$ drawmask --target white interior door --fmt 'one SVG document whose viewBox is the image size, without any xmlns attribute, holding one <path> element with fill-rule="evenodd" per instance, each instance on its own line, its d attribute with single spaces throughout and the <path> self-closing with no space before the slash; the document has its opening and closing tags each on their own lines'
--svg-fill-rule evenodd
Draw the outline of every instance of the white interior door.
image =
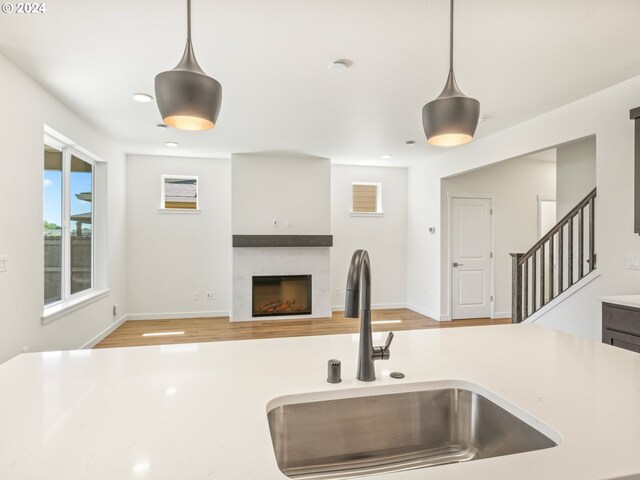
<svg viewBox="0 0 640 480">
<path fill-rule="evenodd" d="M 452 286 L 452 319 L 482 318 L 489 317 L 491 313 L 491 200 L 478 198 L 453 198 L 451 214 L 452 258 L 451 272 Z"/>
<path fill-rule="evenodd" d="M 538 238 L 540 238 L 550 231 L 556 224 L 556 200 L 545 198 L 538 196 Z"/>
<path fill-rule="evenodd" d="M 556 225 L 556 200 L 554 199 L 538 196 L 538 238 L 542 238 L 546 234 Z M 550 281 L 550 255 L 547 250 L 545 258 L 544 272 L 545 292 L 545 302 L 549 301 L 552 296 Z M 554 259 L 554 269 L 557 268 L 558 249 L 557 236 L 553 239 Z M 555 285 L 553 290 L 556 290 Z"/>
</svg>

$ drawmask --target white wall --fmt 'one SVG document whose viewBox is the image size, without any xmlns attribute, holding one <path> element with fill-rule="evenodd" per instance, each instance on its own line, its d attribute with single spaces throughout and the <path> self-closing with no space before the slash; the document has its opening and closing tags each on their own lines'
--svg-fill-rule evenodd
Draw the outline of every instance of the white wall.
<svg viewBox="0 0 640 480">
<path fill-rule="evenodd" d="M 552 310 L 545 321 L 563 330 L 600 339 L 601 313 L 596 298 L 601 295 L 636 293 L 640 290 L 640 271 L 625 270 L 624 264 L 625 254 L 640 254 L 640 238 L 633 233 L 633 152 L 634 140 L 633 123 L 629 119 L 629 110 L 640 105 L 640 76 L 532 119 L 490 136 L 476 140 L 464 146 L 445 151 L 430 162 L 412 167 L 409 172 L 409 209 L 423 207 L 409 218 L 409 302 L 424 310 L 435 309 L 440 313 L 439 297 L 434 301 L 434 294 L 440 282 L 440 268 L 433 269 L 434 260 L 440 262 L 440 242 L 427 242 L 426 226 L 434 221 L 433 208 L 440 209 L 440 188 L 433 188 L 434 178 L 440 178 L 562 144 L 596 134 L 596 178 L 598 193 L 596 204 L 596 245 L 600 278 L 592 284 L 593 288 L 585 288 L 570 299 L 587 306 L 582 315 L 574 314 L 569 318 L 558 309 Z M 424 278 L 415 283 L 418 272 L 424 274 Z M 419 250 L 420 246 L 426 248 L 427 252 Z"/>
<path fill-rule="evenodd" d="M 231 210 L 232 182 L 236 196 L 248 202 L 238 207 L 234 222 L 242 225 L 244 233 L 271 233 L 288 234 L 301 233 L 333 233 L 335 246 L 331 250 L 331 303 L 337 308 L 343 307 L 347 267 L 353 251 L 358 248 L 366 248 L 370 252 L 374 269 L 373 300 L 376 307 L 397 307 L 406 305 L 406 168 L 332 166 L 326 161 L 299 159 L 294 168 L 304 172 L 305 192 L 320 192 L 305 196 L 309 208 L 297 214 L 287 209 L 299 199 L 300 191 L 281 190 L 269 194 L 282 201 L 272 209 L 280 214 L 281 225 L 278 229 L 264 226 L 263 217 L 252 213 L 253 227 L 246 221 L 244 208 L 261 203 L 257 200 L 268 194 L 260 190 L 270 177 L 253 169 L 254 155 L 247 162 L 234 158 L 235 166 L 225 160 L 129 155 L 127 159 L 127 192 L 129 200 L 127 207 L 128 240 L 129 318 L 155 318 L 227 315 L 231 307 L 232 250 L 231 245 Z M 162 174 L 183 175 L 198 175 L 200 215 L 157 213 L 160 202 L 160 178 Z M 362 218 L 349 215 L 351 203 L 351 184 L 355 181 L 382 182 L 384 217 Z M 270 158 L 258 160 L 260 167 L 267 166 L 272 177 L 282 178 L 278 168 L 289 163 Z M 251 191 L 243 176 L 246 172 L 257 186 Z M 323 197 L 329 173 L 331 180 L 330 197 Z M 214 291 L 215 300 L 211 302 L 204 298 L 206 291 Z M 294 219 L 294 227 L 286 228 L 286 218 Z M 333 230 L 326 231 L 327 211 Z M 193 300 L 194 291 L 200 291 L 200 300 Z M 307 218 L 306 212 L 315 209 L 316 214 Z M 232 167 L 236 175 L 234 183 L 231 179 Z M 321 221 L 312 226 L 313 219 Z"/>
<path fill-rule="evenodd" d="M 494 318 L 511 318 L 511 260 L 510 253 L 526 252 L 538 239 L 538 196 L 555 196 L 556 166 L 554 162 L 531 159 L 525 157 L 502 162 L 480 169 L 442 180 L 441 202 L 442 206 L 442 251 L 445 257 L 449 253 L 449 198 L 461 193 L 467 193 L 492 196 L 493 214 L 492 218 L 494 239 L 494 273 L 495 279 L 494 302 Z M 450 288 L 450 262 L 442 262 L 442 277 L 443 281 L 442 298 L 442 316 L 449 318 L 450 312 L 449 292 Z"/>
<path fill-rule="evenodd" d="M 344 309 L 344 294 L 348 266 L 355 249 L 368 249 L 372 265 L 372 304 L 378 308 L 391 308 L 404 307 L 406 303 L 406 273 L 407 245 L 406 241 L 407 205 L 406 189 L 407 185 L 407 170 L 402 168 L 363 167 L 333 165 L 331 172 L 331 211 L 334 245 L 331 251 L 331 272 L 332 304 L 335 310 Z M 382 207 L 385 215 L 379 217 L 351 216 L 352 182 L 378 182 L 382 184 Z"/>
<path fill-rule="evenodd" d="M 440 203 L 440 180 L 443 175 L 440 171 L 439 164 L 424 161 L 408 169 L 407 197 L 407 303 L 409 308 L 437 320 L 441 319 L 440 305 L 441 279 L 440 271 L 441 267 L 440 249 L 441 235 L 440 222 L 441 218 Z M 429 233 L 430 226 L 436 229 L 434 233 Z"/>
<path fill-rule="evenodd" d="M 193 316 L 227 316 L 230 309 L 231 285 L 231 168 L 229 160 L 129 155 L 127 159 L 127 206 L 129 301 L 129 318 L 171 318 Z M 163 174 L 174 175 L 193 175 L 198 177 L 199 213 L 159 213 L 161 178 Z M 214 292 L 214 301 L 207 300 L 205 293 Z M 194 300 L 194 292 L 199 292 L 199 300 Z"/>
<path fill-rule="evenodd" d="M 590 137 L 585 139 L 560 146 L 556 150 L 557 179 L 556 208 L 557 219 L 561 219 L 565 215 L 583 199 L 596 185 L 596 137 Z"/>
<path fill-rule="evenodd" d="M 533 321 L 538 325 L 545 326 L 559 330 L 566 331 L 592 339 L 601 340 L 601 323 L 594 319 L 594 312 L 601 310 L 601 303 L 599 300 L 603 286 L 599 285 L 603 277 L 597 277 L 574 294 L 569 296 L 557 305 L 547 314 Z"/>
<path fill-rule="evenodd" d="M 0 129 L 3 133 L 3 153 L 0 159 L 0 190 L 3 200 L 0 205 L 0 255 L 8 255 L 8 271 L 0 274 L 0 362 L 18 354 L 25 345 L 32 351 L 79 348 L 113 325 L 112 305 L 118 303 L 122 312 L 127 311 L 127 291 L 125 233 L 125 177 L 124 154 L 113 141 L 81 119 L 4 58 L 0 55 L 0 77 L 2 81 L 0 97 L 3 113 L 0 117 Z M 45 325 L 41 323 L 43 303 L 43 235 L 42 231 L 43 167 L 43 129 L 45 124 L 66 136 L 107 162 L 107 199 L 108 243 L 107 278 L 111 293 L 106 297 Z"/>
<path fill-rule="evenodd" d="M 232 229 L 234 234 L 290 235 L 297 234 L 329 234 L 331 229 L 330 186 L 331 167 L 329 159 L 309 156 L 282 154 L 232 154 Z M 280 223 L 278 228 L 272 226 L 273 218 L 278 218 Z M 287 227 L 287 220 L 292 221 L 292 227 Z"/>
</svg>

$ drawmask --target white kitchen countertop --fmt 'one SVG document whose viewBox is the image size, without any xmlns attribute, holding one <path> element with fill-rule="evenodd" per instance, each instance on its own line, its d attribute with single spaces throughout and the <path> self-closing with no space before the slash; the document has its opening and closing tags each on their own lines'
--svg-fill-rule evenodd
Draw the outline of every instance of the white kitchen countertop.
<svg viewBox="0 0 640 480">
<path fill-rule="evenodd" d="M 608 303 L 637 308 L 640 308 L 640 295 L 619 295 L 617 296 L 609 296 L 601 297 L 600 300 L 604 303 Z"/>
<path fill-rule="evenodd" d="M 382 480 L 449 479 L 579 479 L 640 478 L 640 355 L 533 325 L 504 325 L 396 332 L 390 360 L 375 362 L 379 379 L 371 384 L 354 380 L 358 345 L 353 335 L 343 335 L 98 350 L 24 354 L 0 366 L 0 476 L 2 480 L 24 479 L 72 480 L 171 479 L 269 480 L 286 479 L 276 465 L 266 416 L 267 404 L 281 395 L 362 389 L 363 394 L 390 389 L 412 389 L 415 383 L 448 380 L 470 382 L 484 388 L 542 422 L 561 436 L 560 446 L 527 453 L 376 476 Z M 326 383 L 326 364 L 329 357 L 343 360 L 343 383 L 336 385 Z M 382 372 L 403 371 L 405 380 L 392 380 Z M 386 334 L 375 334 L 374 343 L 381 344 Z"/>
</svg>

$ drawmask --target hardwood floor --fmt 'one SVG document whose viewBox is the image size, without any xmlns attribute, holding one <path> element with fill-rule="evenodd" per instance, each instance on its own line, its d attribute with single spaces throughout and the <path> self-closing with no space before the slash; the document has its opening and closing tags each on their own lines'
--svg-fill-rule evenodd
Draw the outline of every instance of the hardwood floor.
<svg viewBox="0 0 640 480">
<path fill-rule="evenodd" d="M 230 322 L 228 317 L 157 320 L 127 321 L 93 348 L 103 348 L 204 342 L 304 336 L 356 333 L 359 331 L 359 319 L 345 318 L 342 312 L 334 312 L 331 318 L 237 322 Z M 490 325 L 510 323 L 511 319 L 499 319 L 493 320 L 488 318 L 459 320 L 448 322 L 440 322 L 407 309 L 392 309 L 372 311 L 373 331 L 380 331 L 443 328 Z"/>
</svg>

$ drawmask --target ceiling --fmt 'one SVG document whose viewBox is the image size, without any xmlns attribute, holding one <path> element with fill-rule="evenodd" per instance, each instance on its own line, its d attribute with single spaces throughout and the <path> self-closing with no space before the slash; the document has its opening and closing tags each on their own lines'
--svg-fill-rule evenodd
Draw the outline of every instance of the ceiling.
<svg viewBox="0 0 640 480">
<path fill-rule="evenodd" d="M 132 101 L 132 92 L 153 93 L 154 75 L 176 65 L 184 49 L 186 2 L 177 0 L 58 0 L 48 3 L 45 15 L 0 15 L 0 52 L 89 122 L 122 142 L 129 153 L 227 157 L 233 152 L 290 151 L 328 157 L 336 163 L 406 165 L 443 151 L 427 145 L 421 129 L 421 106 L 439 94 L 446 80 L 448 56 L 448 2 L 444 0 L 193 0 L 193 33 L 195 52 L 203 69 L 223 84 L 223 102 L 217 128 L 204 132 L 185 132 L 155 127 L 161 120 L 154 102 L 145 105 Z M 480 100 L 482 113 L 490 118 L 477 129 L 480 138 L 640 74 L 640 0 L 457 0 L 456 5 L 456 74 L 463 92 Z M 350 59 L 354 65 L 342 73 L 328 72 L 327 65 L 337 59 Z M 180 142 L 179 148 L 164 147 L 164 141 Z M 381 155 L 391 153 L 394 158 L 381 161 Z M 413 147 L 404 146 L 406 140 L 417 140 Z"/>
</svg>

